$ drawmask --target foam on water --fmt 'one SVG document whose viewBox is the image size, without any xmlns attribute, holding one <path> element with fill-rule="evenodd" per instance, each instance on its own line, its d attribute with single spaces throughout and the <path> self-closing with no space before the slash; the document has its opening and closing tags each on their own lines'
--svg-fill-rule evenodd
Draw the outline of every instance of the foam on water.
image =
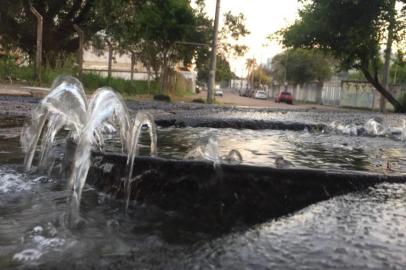
<svg viewBox="0 0 406 270">
<path fill-rule="evenodd" d="M 340 121 L 332 121 L 328 127 L 328 131 L 332 131 L 341 134 L 351 136 L 360 136 L 383 137 L 389 137 L 398 140 L 406 141 L 406 120 L 403 120 L 401 126 L 391 126 L 386 123 L 383 118 L 375 117 L 368 120 L 363 124 L 359 124 L 353 123 L 345 124 Z"/>
<path fill-rule="evenodd" d="M 17 253 L 13 256 L 13 260 L 23 262 L 35 261 L 39 259 L 40 259 L 43 254 L 38 250 L 34 249 L 26 249 L 22 251 L 18 253 Z"/>
<path fill-rule="evenodd" d="M 67 241 L 65 238 L 58 236 L 58 231 L 52 223 L 48 223 L 44 228 L 40 225 L 35 226 L 31 231 L 27 232 L 26 236 L 22 237 L 22 243 L 25 249 L 20 252 L 15 253 L 13 256 L 13 260 L 26 263 L 30 263 L 38 260 L 45 255 L 50 252 L 63 251 L 65 247 L 68 247 L 71 241 Z"/>
<path fill-rule="evenodd" d="M 23 191 L 27 191 L 31 189 L 31 184 L 24 174 L 19 173 L 14 170 L 3 167 L 0 167 L 0 194 L 15 193 L 21 192 Z"/>
</svg>

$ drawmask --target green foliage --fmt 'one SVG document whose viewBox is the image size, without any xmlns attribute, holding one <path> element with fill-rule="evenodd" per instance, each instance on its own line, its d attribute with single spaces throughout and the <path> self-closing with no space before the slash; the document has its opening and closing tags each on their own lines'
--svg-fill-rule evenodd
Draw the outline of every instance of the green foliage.
<svg viewBox="0 0 406 270">
<path fill-rule="evenodd" d="M 30 82 L 35 84 L 34 79 L 34 66 L 30 65 L 18 65 L 14 58 L 6 57 L 0 60 L 0 80 L 7 80 L 11 79 L 18 82 Z M 61 74 L 75 74 L 76 72 L 73 67 L 72 59 L 68 57 L 63 63 L 58 63 L 56 67 L 54 68 L 47 66 L 42 69 L 42 83 L 45 85 L 50 85 L 57 76 Z"/>
<path fill-rule="evenodd" d="M 394 33 L 394 40 L 401 44 L 405 32 L 404 27 L 406 22 L 405 1 L 393 0 L 348 0 L 342 1 L 320 0 L 301 0 L 303 6 L 299 12 L 300 18 L 292 25 L 280 31 L 282 42 L 286 47 L 301 48 L 316 48 L 327 51 L 338 60 L 343 70 L 356 69 L 360 70 L 371 84 L 395 106 L 399 106 L 396 100 L 380 81 L 379 75 L 382 67 L 382 62 L 380 53 L 382 41 L 386 39 L 388 33 Z"/>
<path fill-rule="evenodd" d="M 391 68 L 390 75 L 392 84 L 406 84 L 406 57 L 402 51 L 399 51 L 396 56 L 396 58 Z"/>
<path fill-rule="evenodd" d="M 245 25 L 245 18 L 243 14 L 234 15 L 230 12 L 224 13 L 224 26 L 219 30 L 218 41 L 217 69 L 216 74 L 216 82 L 229 81 L 236 76 L 231 72 L 227 58 L 230 56 L 242 56 L 247 52 L 248 48 L 247 46 L 237 43 L 241 38 L 246 36 L 250 33 Z M 204 12 L 204 3 L 200 3 L 197 10 L 197 18 L 201 34 L 198 40 L 198 42 L 206 44 L 211 44 L 213 33 L 213 23 Z M 197 48 L 196 64 L 198 73 L 198 80 L 208 82 L 208 75 L 210 60 L 210 49 L 206 46 L 202 46 Z"/>
<path fill-rule="evenodd" d="M 259 88 L 263 85 L 270 85 L 271 81 L 272 81 L 271 77 L 267 74 L 267 69 L 266 71 L 263 67 L 259 66 L 250 74 L 250 81 L 251 79 L 254 83 L 254 88 Z M 252 77 L 253 75 L 253 79 Z"/>
<path fill-rule="evenodd" d="M 217 55 L 216 70 L 216 82 L 228 82 L 232 79 L 236 77 L 236 76 L 231 70 L 229 62 L 221 55 Z M 209 64 L 207 61 L 204 66 L 202 64 L 198 70 L 198 80 L 207 82 L 208 81 L 209 73 Z"/>
<path fill-rule="evenodd" d="M 187 65 L 190 63 L 194 55 L 195 51 L 176 44 L 179 42 L 190 41 L 194 41 L 199 34 L 196 27 L 198 27 L 194 12 L 190 5 L 189 1 L 185 0 L 169 0 L 165 1 L 159 0 L 146 1 L 146 2 L 138 7 L 135 21 L 131 30 L 135 30 L 134 39 L 139 46 L 139 58 L 148 66 L 158 69 L 167 69 L 177 62 L 181 61 Z"/>
<path fill-rule="evenodd" d="M 280 54 L 276 55 L 272 60 L 272 68 L 271 72 L 274 79 L 281 83 L 285 81 L 297 85 L 301 85 L 316 80 L 322 82 L 331 78 L 333 71 L 333 62 L 327 55 L 316 49 L 308 50 L 310 49 L 289 49 Z"/>
<path fill-rule="evenodd" d="M 101 87 L 108 86 L 125 96 L 146 95 L 153 95 L 160 92 L 160 87 L 158 82 L 151 82 L 149 87 L 147 81 L 134 81 L 117 78 L 112 78 L 104 77 L 96 73 L 84 73 L 80 79 L 86 89 L 87 93 L 91 93 Z M 0 81 L 8 82 L 11 78 L 13 82 L 35 84 L 34 79 L 34 66 L 16 66 L 12 68 L 12 73 L 9 73 L 10 67 L 9 63 L 3 59 L 0 59 Z M 42 74 L 43 80 L 42 79 L 43 86 L 50 86 L 56 77 L 62 74 L 71 75 L 75 75 L 76 72 L 72 69 L 70 63 L 65 66 L 57 68 L 49 68 L 44 69 Z"/>
<path fill-rule="evenodd" d="M 117 78 L 110 78 L 101 76 L 95 73 L 84 73 L 81 78 L 82 83 L 88 92 L 92 92 L 97 89 L 101 87 L 108 86 L 125 96 L 146 95 L 151 95 L 159 93 L 159 84 L 156 82 L 151 82 L 150 88 L 147 81 L 134 81 Z"/>
<path fill-rule="evenodd" d="M 319 48 L 330 51 L 340 62 L 344 69 L 363 66 L 369 68 L 371 65 L 376 68 L 378 64 L 380 46 L 379 44 L 383 36 L 382 30 L 385 10 L 387 6 L 387 1 L 377 0 L 362 0 L 356 1 L 352 0 L 344 1 L 316 0 L 312 1 L 306 1 L 304 7 L 299 11 L 300 18 L 292 25 L 282 31 L 283 40 L 283 44 L 289 47 L 312 48 Z"/>
<path fill-rule="evenodd" d="M 18 67 L 16 63 L 16 59 L 13 57 L 9 55 L 7 55 L 5 56 L 0 58 L 0 79 L 2 80 L 11 79 L 15 79 L 16 75 L 16 70 Z"/>
<path fill-rule="evenodd" d="M 68 54 L 76 51 L 78 47 L 78 39 L 72 24 L 78 24 L 85 33 L 88 40 L 97 32 L 105 28 L 108 23 L 115 21 L 120 14 L 117 9 L 123 10 L 132 1 L 126 0 L 117 0 L 113 1 L 101 0 L 97 1 L 93 0 L 78 0 L 66 1 L 44 0 L 39 1 L 29 0 L 5 0 L 0 2 L 0 29 L 1 37 L 0 44 L 4 46 L 5 44 L 22 50 L 33 58 L 35 52 L 36 36 L 36 19 L 29 9 L 32 4 L 43 17 L 43 38 L 44 64 L 48 64 L 54 67 L 56 59 L 62 59 Z"/>
<path fill-rule="evenodd" d="M 398 98 L 398 99 L 400 106 L 395 106 L 395 112 L 401 113 L 405 113 L 404 112 L 403 108 L 406 108 L 406 92 L 402 92 Z"/>
<path fill-rule="evenodd" d="M 355 70 L 348 72 L 348 80 L 355 81 L 366 81 L 366 79 L 364 75 L 361 71 Z"/>
<path fill-rule="evenodd" d="M 241 13 L 233 15 L 230 11 L 224 14 L 225 19 L 224 20 L 224 25 L 222 29 L 220 29 L 219 36 L 219 53 L 224 57 L 230 55 L 239 56 L 243 56 L 247 52 L 248 48 L 246 45 L 242 45 L 235 43 L 241 38 L 246 36 L 250 34 L 250 31 L 246 28 L 245 23 L 245 16 Z"/>
<path fill-rule="evenodd" d="M 193 85 L 191 81 L 187 79 L 180 73 L 174 71 L 170 71 L 168 75 L 168 80 L 166 86 L 166 93 L 170 95 L 171 96 L 184 96 L 191 95 L 193 92 Z"/>
</svg>

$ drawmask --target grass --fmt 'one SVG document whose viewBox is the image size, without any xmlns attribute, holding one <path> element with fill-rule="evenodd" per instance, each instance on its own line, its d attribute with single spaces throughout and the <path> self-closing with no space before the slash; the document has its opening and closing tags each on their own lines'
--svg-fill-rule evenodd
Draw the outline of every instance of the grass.
<svg viewBox="0 0 406 270">
<path fill-rule="evenodd" d="M 150 82 L 150 87 L 148 88 L 148 81 L 135 81 L 127 80 L 119 78 L 112 78 L 104 77 L 100 75 L 93 73 L 84 73 L 80 79 L 86 89 L 86 91 L 90 93 L 101 87 L 107 86 L 112 88 L 121 94 L 126 97 L 141 95 L 145 95 L 152 96 L 160 93 L 160 87 L 159 82 L 153 81 Z"/>
<path fill-rule="evenodd" d="M 160 82 L 155 81 L 151 81 L 149 85 L 147 81 L 137 81 L 127 80 L 120 78 L 110 78 L 102 76 L 97 73 L 92 73 L 84 72 L 79 79 L 83 83 L 86 92 L 90 94 L 100 87 L 110 87 L 121 94 L 123 97 L 131 99 L 131 98 L 141 96 L 145 98 L 160 94 L 168 94 L 172 97 L 180 97 L 192 95 L 190 83 L 177 73 L 173 75 L 177 77 L 172 81 L 176 82 L 169 85 L 167 90 L 163 93 L 160 89 Z M 13 59 L 3 58 L 0 61 L 0 81 L 7 83 L 9 83 L 10 79 L 15 83 L 49 87 L 57 76 L 62 75 L 73 75 L 77 74 L 73 64 L 69 63 L 57 68 L 44 68 L 42 71 L 42 80 L 41 85 L 36 81 L 34 75 L 34 66 L 19 66 L 14 63 Z"/>
</svg>

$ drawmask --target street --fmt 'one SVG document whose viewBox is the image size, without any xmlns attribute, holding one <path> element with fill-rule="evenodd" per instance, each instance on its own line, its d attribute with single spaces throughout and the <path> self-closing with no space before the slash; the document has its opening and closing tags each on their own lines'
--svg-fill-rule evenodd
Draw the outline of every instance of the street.
<svg viewBox="0 0 406 270">
<path fill-rule="evenodd" d="M 334 107 L 315 104 L 308 104 L 298 103 L 294 101 L 293 106 L 285 103 L 277 103 L 271 98 L 267 100 L 239 96 L 238 93 L 230 89 L 223 89 L 224 97 L 216 96 L 215 98 L 216 102 L 225 105 L 239 106 L 260 107 L 278 108 L 285 109 L 308 109 L 312 108 L 323 109 L 332 109 L 336 110 L 340 108 Z M 206 100 L 207 96 L 207 91 L 203 91 L 198 94 L 193 96 L 193 98 L 201 98 Z"/>
</svg>

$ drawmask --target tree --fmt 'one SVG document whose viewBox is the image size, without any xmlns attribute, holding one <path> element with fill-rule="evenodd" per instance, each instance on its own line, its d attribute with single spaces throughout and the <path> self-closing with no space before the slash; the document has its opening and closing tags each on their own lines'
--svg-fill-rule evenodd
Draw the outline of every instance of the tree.
<svg viewBox="0 0 406 270">
<path fill-rule="evenodd" d="M 227 59 L 232 56 L 241 56 L 245 54 L 248 49 L 247 45 L 242 45 L 237 42 L 242 38 L 250 34 L 245 25 L 245 18 L 242 13 L 235 15 L 230 12 L 226 12 L 224 15 L 224 26 L 220 29 L 218 37 L 218 58 L 217 69 L 224 69 L 226 62 L 229 66 Z M 213 31 L 213 22 L 204 11 L 205 7 L 204 1 L 200 0 L 196 0 L 197 7 L 195 10 L 201 36 L 195 39 L 198 42 L 204 44 L 210 44 L 212 39 Z M 198 77 L 199 81 L 206 81 L 208 72 L 210 53 L 209 46 L 197 46 L 196 65 L 199 75 Z M 216 74 L 216 81 L 221 81 L 217 79 L 217 75 L 224 79 L 217 71 Z M 228 71 L 229 75 L 232 71 Z"/>
<path fill-rule="evenodd" d="M 361 71 L 369 82 L 392 104 L 396 107 L 401 108 L 401 105 L 384 86 L 381 81 L 380 72 L 382 65 L 380 50 L 380 45 L 387 33 L 388 26 L 392 20 L 396 20 L 393 33 L 400 33 L 399 28 L 404 22 L 404 12 L 400 12 L 396 9 L 391 9 L 391 0 L 348 0 L 342 1 L 320 0 L 313 0 L 309 1 L 301 0 L 303 6 L 299 12 L 300 19 L 290 26 L 280 32 L 283 44 L 288 47 L 299 48 L 319 48 L 332 54 L 340 63 L 342 69 L 347 70 L 353 68 Z M 405 0 L 397 1 L 401 6 L 404 11 Z M 394 36 L 395 42 L 400 40 L 399 34 Z"/>
<path fill-rule="evenodd" d="M 162 71 L 161 81 L 162 90 L 166 84 L 168 78 L 169 70 L 175 63 L 182 62 L 187 65 L 191 62 L 195 54 L 195 50 L 179 45 L 180 42 L 185 42 L 193 40 L 199 35 L 197 21 L 193 10 L 188 0 L 151 0 L 145 2 L 139 6 L 136 14 L 135 29 L 140 47 L 140 60 L 148 66 L 152 66 L 157 74 L 158 70 Z M 157 59 L 152 63 L 150 62 L 153 58 Z"/>
<path fill-rule="evenodd" d="M 248 48 L 246 45 L 242 45 L 237 43 L 241 38 L 246 36 L 250 34 L 250 31 L 246 28 L 245 23 L 245 16 L 241 13 L 234 15 L 229 11 L 224 14 L 225 20 L 224 25 L 220 31 L 218 39 L 219 39 L 219 54 L 220 54 L 226 57 L 231 55 L 236 56 L 243 56 L 247 52 Z"/>
<path fill-rule="evenodd" d="M 221 55 L 218 55 L 217 58 L 216 78 L 216 82 L 229 82 L 234 78 L 236 78 L 236 76 L 231 70 L 229 62 Z M 198 77 L 200 81 L 208 81 L 209 77 L 209 67 L 207 66 L 204 68 L 200 68 L 198 71 Z"/>
<path fill-rule="evenodd" d="M 36 31 L 36 21 L 30 10 L 31 5 L 36 8 L 43 17 L 43 43 L 44 59 L 43 63 L 47 63 L 54 66 L 57 58 L 63 59 L 64 54 L 75 52 L 78 48 L 78 38 L 72 25 L 76 24 L 85 32 L 87 40 L 100 30 L 105 28 L 107 22 L 114 21 L 120 13 L 117 9 L 124 9 L 131 0 L 120 0 L 116 1 L 100 0 L 76 0 L 66 1 L 44 0 L 5 0 L 0 2 L 0 32 L 2 44 L 11 44 L 14 48 L 18 48 L 32 57 L 35 51 Z"/>
<path fill-rule="evenodd" d="M 254 88 L 262 88 L 260 87 L 266 85 L 270 85 L 270 84 L 272 80 L 270 76 L 269 71 L 262 66 L 258 66 L 252 73 L 251 75 L 253 82 L 253 84 Z"/>
<path fill-rule="evenodd" d="M 274 79 L 281 83 L 287 82 L 294 85 L 302 85 L 309 82 L 316 81 L 323 82 L 331 78 L 332 72 L 332 68 L 334 65 L 333 61 L 331 60 L 318 50 L 314 49 L 311 50 L 307 49 L 289 49 L 275 56 L 272 60 L 272 65 L 271 72 Z"/>
<path fill-rule="evenodd" d="M 396 84 L 406 84 L 406 56 L 402 53 L 404 52 L 399 51 L 396 56 L 395 60 L 392 66 L 391 71 L 390 78 L 391 76 L 391 83 Z"/>
<path fill-rule="evenodd" d="M 254 87 L 254 79 L 253 72 L 255 69 L 257 65 L 256 60 L 255 58 L 250 58 L 246 59 L 246 65 L 247 75 L 247 79 L 250 83 L 252 88 Z"/>
</svg>

